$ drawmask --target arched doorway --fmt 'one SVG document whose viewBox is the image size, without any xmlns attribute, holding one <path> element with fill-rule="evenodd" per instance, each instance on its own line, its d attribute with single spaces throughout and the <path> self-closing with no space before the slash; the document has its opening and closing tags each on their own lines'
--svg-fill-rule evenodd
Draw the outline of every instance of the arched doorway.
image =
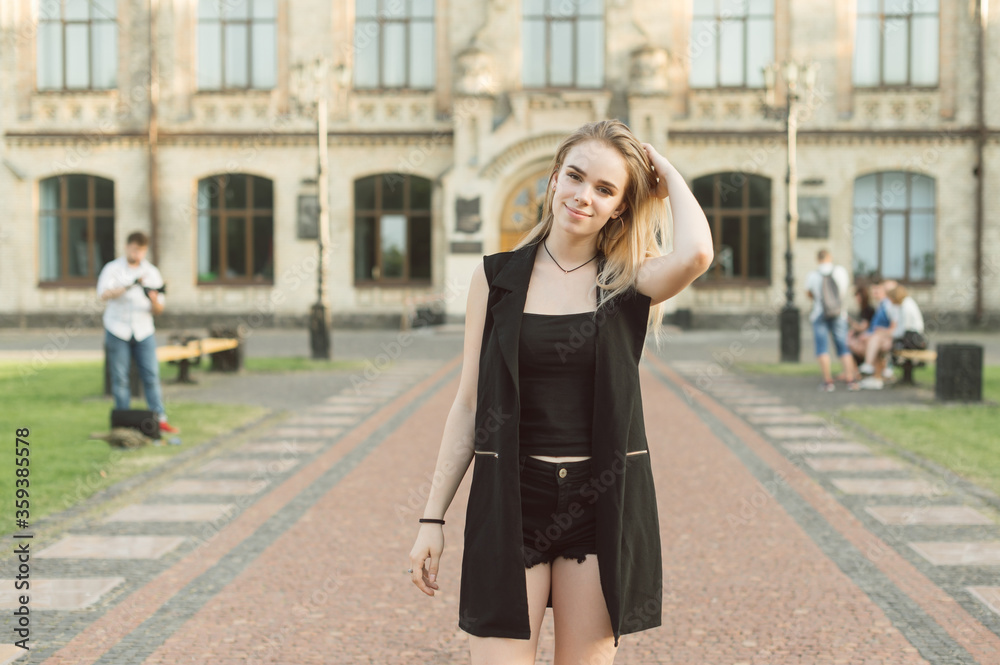
<svg viewBox="0 0 1000 665">
<path fill-rule="evenodd" d="M 520 238 L 541 220 L 542 211 L 549 175 L 548 168 L 534 172 L 517 183 L 506 200 L 501 218 L 500 241 L 500 251 L 509 251 L 515 246 Z"/>
</svg>

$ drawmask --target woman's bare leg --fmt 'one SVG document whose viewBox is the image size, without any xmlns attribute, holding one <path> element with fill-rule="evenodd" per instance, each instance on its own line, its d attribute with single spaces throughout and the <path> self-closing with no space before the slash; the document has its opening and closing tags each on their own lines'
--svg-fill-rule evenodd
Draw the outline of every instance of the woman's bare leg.
<svg viewBox="0 0 1000 665">
<path fill-rule="evenodd" d="M 584 562 L 558 557 L 552 562 L 552 597 L 555 637 L 555 652 L 554 665 L 611 665 L 616 653 L 610 619 L 600 583 L 597 554 L 588 554 Z"/>
<path fill-rule="evenodd" d="M 525 569 L 531 638 L 527 640 L 508 638 L 470 636 L 471 665 L 534 665 L 540 627 L 545 613 L 551 580 L 551 564 L 541 563 Z"/>
</svg>

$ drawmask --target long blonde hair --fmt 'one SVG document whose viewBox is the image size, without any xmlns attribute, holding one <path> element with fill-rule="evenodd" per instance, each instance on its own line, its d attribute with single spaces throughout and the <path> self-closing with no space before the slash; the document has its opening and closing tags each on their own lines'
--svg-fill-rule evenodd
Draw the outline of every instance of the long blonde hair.
<svg viewBox="0 0 1000 665">
<path fill-rule="evenodd" d="M 656 177 L 646 152 L 627 126 L 617 119 L 606 119 L 585 124 L 568 136 L 558 147 L 550 165 L 549 178 L 540 221 L 519 240 L 514 249 L 540 242 L 548 236 L 554 220 L 552 201 L 554 193 L 551 183 L 565 162 L 568 152 L 577 144 L 593 140 L 615 149 L 623 156 L 628 176 L 628 181 L 623 198 L 626 208 L 616 219 L 609 219 L 598 234 L 597 250 L 605 255 L 605 265 L 595 280 L 598 291 L 598 310 L 616 296 L 634 288 L 642 262 L 646 259 L 663 255 L 658 239 L 665 239 L 668 230 L 666 201 L 655 196 Z M 660 345 L 663 302 L 650 307 L 647 330 L 651 328 L 656 344 Z"/>
</svg>

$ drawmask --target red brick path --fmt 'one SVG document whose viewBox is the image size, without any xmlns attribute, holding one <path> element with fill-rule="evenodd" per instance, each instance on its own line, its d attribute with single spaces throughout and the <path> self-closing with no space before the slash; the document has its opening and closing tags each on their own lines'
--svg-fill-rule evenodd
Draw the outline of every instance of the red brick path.
<svg viewBox="0 0 1000 665">
<path fill-rule="evenodd" d="M 457 374 L 241 573 L 144 662 L 233 664 L 256 663 L 469 663 L 467 635 L 457 628 L 459 577 L 469 473 L 448 512 L 439 592 L 433 599 L 416 590 L 404 572 L 425 499 L 420 490 L 431 478 L 447 414 L 457 389 Z M 914 664 L 925 662 L 882 612 L 820 549 L 772 497 L 765 495 L 746 524 L 732 524 L 726 518 L 764 491 L 758 481 L 683 400 L 643 368 L 641 378 L 647 430 L 656 485 L 664 563 L 664 626 L 624 637 L 615 663 L 752 664 L 778 665 L 807 663 Z M 412 400 L 437 378 L 458 365 L 458 357 L 432 377 L 413 388 L 237 518 L 217 536 L 104 616 L 47 662 L 88 665 L 192 579 L 204 571 L 372 431 L 388 415 Z M 999 663 L 1000 642 L 889 547 L 877 566 L 982 663 Z M 698 398 L 848 539 L 864 550 L 874 537 L 838 503 L 740 420 L 705 396 Z M 551 662 L 551 614 L 545 618 L 539 662 Z M 684 381 L 666 369 L 674 382 Z"/>
</svg>

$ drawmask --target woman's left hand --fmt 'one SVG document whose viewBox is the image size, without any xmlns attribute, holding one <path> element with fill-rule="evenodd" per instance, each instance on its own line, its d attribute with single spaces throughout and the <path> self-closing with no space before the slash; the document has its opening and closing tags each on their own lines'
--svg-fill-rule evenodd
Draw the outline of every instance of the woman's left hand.
<svg viewBox="0 0 1000 665">
<path fill-rule="evenodd" d="M 651 144 L 646 143 L 639 144 L 644 148 L 658 180 L 654 194 L 657 197 L 663 199 L 669 195 L 668 187 L 666 181 L 666 175 L 673 167 L 666 158 L 659 154 Z"/>
</svg>

